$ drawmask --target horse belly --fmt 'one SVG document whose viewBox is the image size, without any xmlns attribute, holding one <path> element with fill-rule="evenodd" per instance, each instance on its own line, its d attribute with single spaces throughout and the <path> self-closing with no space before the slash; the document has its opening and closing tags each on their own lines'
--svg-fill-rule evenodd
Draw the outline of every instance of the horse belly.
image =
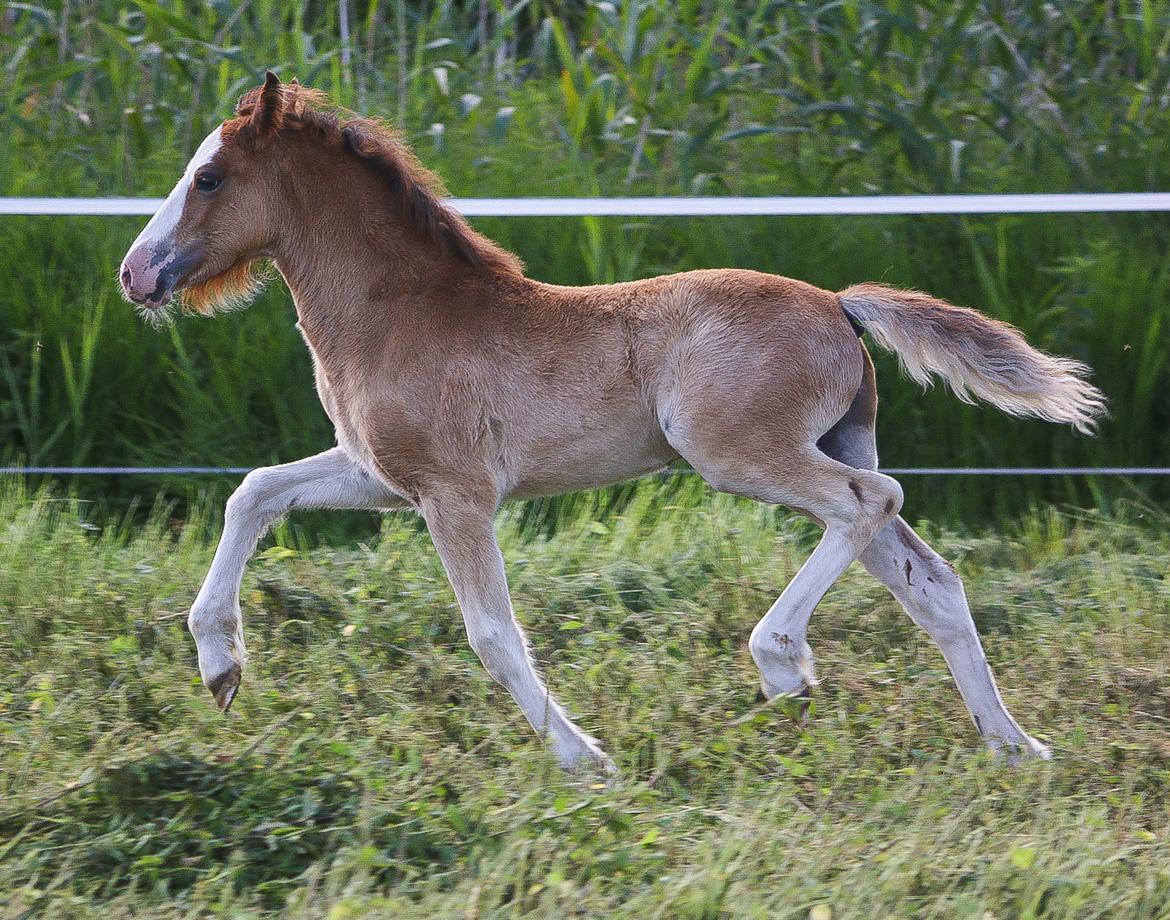
<svg viewBox="0 0 1170 920">
<path fill-rule="evenodd" d="M 533 440 L 521 461 L 514 469 L 513 487 L 508 490 L 508 498 L 527 498 L 551 495 L 600 487 L 632 478 L 661 469 L 678 457 L 657 426 L 640 420 L 626 425 L 607 426 L 603 431 L 589 427 Z"/>
</svg>

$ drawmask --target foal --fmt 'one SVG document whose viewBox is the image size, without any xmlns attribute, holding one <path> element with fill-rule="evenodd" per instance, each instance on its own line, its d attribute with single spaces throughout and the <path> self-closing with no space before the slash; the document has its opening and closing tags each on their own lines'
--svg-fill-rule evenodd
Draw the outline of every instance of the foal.
<svg viewBox="0 0 1170 920">
<path fill-rule="evenodd" d="M 937 373 L 966 401 L 976 396 L 1016 415 L 1030 414 L 1088 431 L 1105 407 L 1101 394 L 1084 380 L 1085 366 L 1033 350 L 1013 327 L 922 294 L 866 283 L 835 294 L 790 279 L 742 270 L 698 271 L 608 286 L 559 287 L 527 279 L 513 256 L 477 233 L 441 202 L 436 182 L 395 135 L 375 121 L 331 115 L 321 95 L 270 74 L 201 145 L 174 190 L 134 243 L 120 268 L 123 292 L 147 314 L 156 315 L 178 291 L 186 307 L 207 314 L 245 301 L 259 286 L 251 266 L 272 260 L 292 291 L 302 334 L 313 356 L 319 396 L 336 429 L 337 447 L 301 461 L 252 471 L 227 503 L 223 537 L 188 618 L 204 683 L 225 711 L 237 693 L 246 656 L 238 595 L 245 564 L 266 528 L 292 508 L 413 509 L 423 516 L 461 607 L 470 643 L 493 678 L 506 687 L 564 766 L 613 766 L 594 740 L 573 722 L 537 676 L 512 609 L 492 517 L 501 501 L 595 487 L 658 469 L 682 457 L 717 489 L 795 508 L 825 526 L 823 539 L 750 636 L 766 697 L 804 694 L 816 680 L 805 630 L 816 604 L 855 558 L 886 586 L 940 647 L 981 736 L 1011 757 L 1048 754 L 1007 712 L 989 669 L 957 574 L 898 517 L 903 493 L 897 482 L 877 471 L 874 369 L 859 333 L 898 353 L 909 375 L 922 383 Z"/>
</svg>

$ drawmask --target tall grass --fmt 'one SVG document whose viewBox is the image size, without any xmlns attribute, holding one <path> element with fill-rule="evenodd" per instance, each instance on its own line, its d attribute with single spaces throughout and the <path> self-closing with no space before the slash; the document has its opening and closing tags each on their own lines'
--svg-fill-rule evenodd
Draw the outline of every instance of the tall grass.
<svg viewBox="0 0 1170 920">
<path fill-rule="evenodd" d="M 0 194 L 163 194 L 198 140 L 269 66 L 326 90 L 349 106 L 390 116 L 459 195 L 1136 190 L 1166 188 L 1170 14 L 1155 4 L 996 2 L 790 4 L 672 3 L 336 3 L 302 6 L 262 0 L 237 6 L 92 0 L 51 9 L 14 3 L 1 20 L 6 50 L 0 77 Z M 1022 216 L 1007 218 L 818 218 L 727 220 L 484 220 L 481 227 L 521 253 L 534 276 L 565 283 L 609 281 L 701 266 L 737 265 L 790 274 L 834 289 L 867 278 L 920 287 L 1016 322 L 1040 345 L 1088 360 L 1113 404 L 1113 417 L 1096 441 L 956 404 L 943 393 L 920 394 L 883 359 L 880 444 L 885 465 L 1160 463 L 1170 455 L 1166 335 L 1170 286 L 1164 259 L 1170 225 L 1164 217 Z M 45 463 L 262 463 L 301 455 L 331 442 L 285 293 L 276 288 L 245 315 L 185 322 L 161 335 L 140 327 L 113 290 L 114 268 L 140 221 L 118 219 L 9 218 L 0 225 L 5 283 L 0 289 L 0 450 L 6 458 Z M 1021 508 L 1034 499 L 1105 500 L 1120 487 L 1091 495 L 1083 482 L 910 483 L 910 506 L 935 516 Z"/>
</svg>

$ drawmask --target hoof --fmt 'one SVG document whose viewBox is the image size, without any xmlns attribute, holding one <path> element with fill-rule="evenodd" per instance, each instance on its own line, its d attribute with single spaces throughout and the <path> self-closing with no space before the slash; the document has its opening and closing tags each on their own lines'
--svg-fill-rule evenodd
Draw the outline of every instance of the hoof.
<svg viewBox="0 0 1170 920">
<path fill-rule="evenodd" d="M 620 773 L 615 763 L 607 756 L 603 755 L 601 759 L 592 761 L 588 766 L 583 765 L 578 767 L 575 772 L 578 776 L 592 780 L 592 788 L 614 789 L 620 777 Z"/>
<path fill-rule="evenodd" d="M 773 698 L 771 703 L 785 713 L 801 728 L 807 727 L 809 719 L 811 703 L 811 693 L 809 687 L 805 687 L 796 693 L 779 695 Z"/>
<path fill-rule="evenodd" d="M 620 774 L 615 763 L 592 739 L 588 739 L 583 749 L 568 757 L 559 758 L 563 769 L 568 773 L 583 779 L 594 778 L 602 782 L 608 787 L 612 787 Z"/>
<path fill-rule="evenodd" d="M 993 756 L 1007 765 L 1012 766 L 1017 766 L 1028 760 L 1040 760 L 1047 761 L 1052 759 L 1052 753 L 1049 747 L 1030 737 L 1025 736 L 1025 740 L 1014 742 L 1001 741 L 997 739 L 989 742 L 989 747 Z"/>
<path fill-rule="evenodd" d="M 229 669 L 212 679 L 205 682 L 206 686 L 213 696 L 219 709 L 225 713 L 229 710 L 236 695 L 241 681 L 242 671 L 238 665 L 232 665 Z"/>
</svg>

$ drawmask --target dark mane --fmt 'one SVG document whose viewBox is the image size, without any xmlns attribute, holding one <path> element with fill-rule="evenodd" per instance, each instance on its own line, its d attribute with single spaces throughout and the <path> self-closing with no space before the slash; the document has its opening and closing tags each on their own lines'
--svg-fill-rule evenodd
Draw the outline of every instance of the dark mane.
<svg viewBox="0 0 1170 920">
<path fill-rule="evenodd" d="M 474 230 L 463 217 L 442 202 L 445 191 L 438 176 L 426 168 L 392 128 L 381 121 L 334 110 L 325 94 L 294 83 L 281 83 L 282 104 L 276 131 L 288 128 L 310 131 L 326 143 L 331 141 L 375 170 L 384 180 L 399 211 L 419 236 L 438 245 L 442 251 L 472 266 L 515 275 L 521 275 L 523 268 L 519 258 Z M 262 88 L 255 88 L 242 97 L 237 105 L 236 115 L 247 117 L 251 115 L 259 99 Z"/>
</svg>

